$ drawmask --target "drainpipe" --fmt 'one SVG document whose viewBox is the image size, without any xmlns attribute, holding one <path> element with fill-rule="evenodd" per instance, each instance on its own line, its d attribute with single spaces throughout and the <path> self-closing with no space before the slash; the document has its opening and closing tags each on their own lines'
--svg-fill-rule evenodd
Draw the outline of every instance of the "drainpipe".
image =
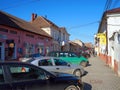
<svg viewBox="0 0 120 90">
<path fill-rule="evenodd" d="M 105 20 L 106 22 L 106 66 L 108 63 L 108 27 L 107 20 L 107 16 Z"/>
</svg>

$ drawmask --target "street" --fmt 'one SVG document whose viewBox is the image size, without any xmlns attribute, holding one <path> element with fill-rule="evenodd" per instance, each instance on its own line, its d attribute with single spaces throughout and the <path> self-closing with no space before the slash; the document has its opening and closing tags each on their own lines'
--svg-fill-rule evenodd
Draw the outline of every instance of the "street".
<svg viewBox="0 0 120 90">
<path fill-rule="evenodd" d="M 90 62 L 89 66 L 85 67 L 85 70 L 87 74 L 86 75 L 82 77 L 82 81 L 84 82 L 84 90 L 120 90 L 120 77 L 117 76 L 111 68 L 107 66 L 103 60 L 99 60 L 101 59 L 98 57 L 91 57 L 90 59 L 89 57 L 89 62 Z"/>
</svg>

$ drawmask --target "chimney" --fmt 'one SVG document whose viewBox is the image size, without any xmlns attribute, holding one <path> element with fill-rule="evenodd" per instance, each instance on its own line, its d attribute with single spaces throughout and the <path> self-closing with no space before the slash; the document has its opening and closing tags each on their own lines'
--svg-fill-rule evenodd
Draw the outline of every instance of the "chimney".
<svg viewBox="0 0 120 90">
<path fill-rule="evenodd" d="M 35 15 L 36 14 L 32 13 L 32 21 L 36 20 L 35 19 Z"/>
</svg>

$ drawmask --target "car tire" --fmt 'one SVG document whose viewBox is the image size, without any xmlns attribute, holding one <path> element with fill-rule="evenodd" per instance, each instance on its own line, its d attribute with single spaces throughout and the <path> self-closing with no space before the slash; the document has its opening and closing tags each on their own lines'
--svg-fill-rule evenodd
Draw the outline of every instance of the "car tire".
<svg viewBox="0 0 120 90">
<path fill-rule="evenodd" d="M 74 85 L 71 85 L 66 88 L 64 89 L 67 90 L 82 90 Z"/>
<path fill-rule="evenodd" d="M 80 70 L 75 70 L 73 74 L 76 76 L 79 76 L 79 78 L 82 74 Z"/>
<path fill-rule="evenodd" d="M 83 61 L 80 63 L 81 66 L 86 67 L 87 66 L 87 62 Z"/>
</svg>

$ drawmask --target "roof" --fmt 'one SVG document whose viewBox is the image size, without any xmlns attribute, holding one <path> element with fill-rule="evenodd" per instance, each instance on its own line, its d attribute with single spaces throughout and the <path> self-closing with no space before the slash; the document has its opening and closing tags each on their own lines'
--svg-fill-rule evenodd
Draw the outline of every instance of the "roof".
<svg viewBox="0 0 120 90">
<path fill-rule="evenodd" d="M 91 48 L 93 47 L 92 43 L 84 43 L 86 47 Z"/>
<path fill-rule="evenodd" d="M 0 11 L 0 25 L 3 25 L 15 28 L 20 29 L 26 31 L 27 31 L 38 34 L 43 36 L 50 37 L 50 38 L 52 37 L 40 28 L 36 27 L 36 25 L 34 25 L 31 23 L 21 19 L 9 14 L 2 11 Z"/>
<path fill-rule="evenodd" d="M 80 45 L 74 42 L 70 41 L 69 40 L 69 44 L 76 46 L 76 45 L 80 46 Z"/>
<path fill-rule="evenodd" d="M 60 27 L 60 30 L 65 33 L 69 35 L 69 36 L 71 35 L 67 32 L 65 27 Z"/>
<path fill-rule="evenodd" d="M 60 28 L 52 22 L 46 18 L 41 16 L 37 16 L 39 17 L 36 17 L 34 21 L 30 22 L 37 25 L 38 26 L 42 28 L 47 27 L 51 27 L 52 26 L 58 28 Z"/>
<path fill-rule="evenodd" d="M 114 8 L 116 9 L 112 9 L 104 12 L 99 25 L 98 32 L 98 33 L 102 33 L 101 29 L 102 23 L 106 23 L 106 15 L 109 14 L 116 14 L 120 13 L 120 8 Z"/>
<path fill-rule="evenodd" d="M 120 13 L 120 8 L 116 8 L 114 9 L 113 9 L 106 11 L 107 14 L 116 13 Z"/>
</svg>

